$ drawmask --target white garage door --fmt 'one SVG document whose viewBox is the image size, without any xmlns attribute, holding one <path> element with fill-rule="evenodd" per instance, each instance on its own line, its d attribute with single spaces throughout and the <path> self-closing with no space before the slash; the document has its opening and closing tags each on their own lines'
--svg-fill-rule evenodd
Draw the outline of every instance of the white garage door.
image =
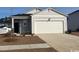
<svg viewBox="0 0 79 59">
<path fill-rule="evenodd" d="M 56 22 L 58 21 L 53 21 L 51 22 L 35 22 L 35 32 L 36 34 L 45 33 L 63 33 L 63 22 L 61 21 Z"/>
</svg>

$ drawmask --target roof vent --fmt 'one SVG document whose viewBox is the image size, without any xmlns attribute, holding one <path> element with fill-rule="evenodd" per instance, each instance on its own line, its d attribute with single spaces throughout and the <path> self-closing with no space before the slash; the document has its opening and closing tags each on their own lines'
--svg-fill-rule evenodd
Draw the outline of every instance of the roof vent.
<svg viewBox="0 0 79 59">
<path fill-rule="evenodd" d="M 26 13 L 29 14 L 34 14 L 39 12 L 42 11 L 41 9 L 37 8 L 34 7 L 33 10 L 32 10 Z"/>
<path fill-rule="evenodd" d="M 35 9 L 37 13 L 38 12 L 42 10 L 38 8 L 34 8 L 34 11 Z"/>
<path fill-rule="evenodd" d="M 48 8 L 48 10 L 49 12 L 53 10 L 52 8 Z"/>
</svg>

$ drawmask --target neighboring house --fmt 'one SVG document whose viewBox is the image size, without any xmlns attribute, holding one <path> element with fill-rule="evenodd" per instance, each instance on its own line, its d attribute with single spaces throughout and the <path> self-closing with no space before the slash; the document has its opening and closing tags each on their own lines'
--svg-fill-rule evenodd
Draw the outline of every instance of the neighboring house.
<svg viewBox="0 0 79 59">
<path fill-rule="evenodd" d="M 78 30 L 79 32 L 79 10 L 78 10 L 73 12 L 69 14 L 68 15 L 68 30 L 75 31 L 77 31 Z"/>
<path fill-rule="evenodd" d="M 38 9 L 33 9 L 33 10 L 28 12 L 25 14 L 19 14 L 11 16 L 12 20 L 10 20 L 12 25 L 11 26 L 14 30 L 15 33 L 20 33 L 20 34 L 24 33 L 28 34 L 26 33 L 33 34 L 39 34 L 54 33 L 65 33 L 66 30 L 67 32 L 67 17 L 64 15 L 58 12 L 53 9 L 49 8 L 47 9 L 41 10 L 37 8 Z"/>
<path fill-rule="evenodd" d="M 9 23 L 6 23 L 6 20 L 10 19 L 7 17 L 4 18 L 1 18 L 0 21 L 0 34 L 5 34 L 9 32 L 10 30 L 11 32 L 11 28 L 10 28 L 6 25 Z M 10 23 L 10 25 L 11 25 L 11 24 Z"/>
</svg>

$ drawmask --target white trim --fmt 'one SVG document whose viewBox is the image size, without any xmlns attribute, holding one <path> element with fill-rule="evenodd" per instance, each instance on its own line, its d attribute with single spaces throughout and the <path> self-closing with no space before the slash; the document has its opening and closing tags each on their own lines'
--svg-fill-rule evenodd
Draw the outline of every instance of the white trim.
<svg viewBox="0 0 79 59">
<path fill-rule="evenodd" d="M 42 17 L 38 16 L 36 17 L 32 17 L 35 19 L 49 19 L 47 18 L 54 19 L 63 19 L 65 17 Z"/>
<path fill-rule="evenodd" d="M 18 19 L 28 19 L 30 17 L 28 16 L 14 16 L 11 18 Z"/>
<path fill-rule="evenodd" d="M 12 18 L 12 29 L 14 29 L 14 18 Z"/>
</svg>

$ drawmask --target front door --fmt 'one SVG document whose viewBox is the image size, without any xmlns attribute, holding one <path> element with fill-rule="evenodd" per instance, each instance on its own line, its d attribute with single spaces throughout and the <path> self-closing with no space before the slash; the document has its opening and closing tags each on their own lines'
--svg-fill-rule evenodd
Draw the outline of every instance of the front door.
<svg viewBox="0 0 79 59">
<path fill-rule="evenodd" d="M 17 22 L 15 23 L 14 24 L 14 31 L 15 33 L 19 33 L 19 23 Z"/>
<path fill-rule="evenodd" d="M 30 34 L 31 34 L 31 20 L 29 18 L 28 20 L 24 20 L 22 25 L 23 25 L 22 29 L 23 33 Z"/>
</svg>

